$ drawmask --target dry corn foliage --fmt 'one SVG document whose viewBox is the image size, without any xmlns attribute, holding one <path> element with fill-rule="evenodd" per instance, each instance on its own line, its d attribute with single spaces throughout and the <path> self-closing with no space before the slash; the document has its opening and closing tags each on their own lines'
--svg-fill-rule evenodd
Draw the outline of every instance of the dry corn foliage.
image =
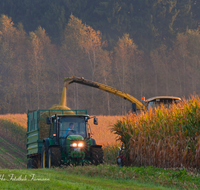
<svg viewBox="0 0 200 190">
<path fill-rule="evenodd" d="M 153 166 L 165 168 L 178 168 L 182 167 L 189 168 L 200 168 L 200 100 L 198 96 L 193 96 L 188 100 L 184 100 L 178 104 L 173 104 L 168 110 L 163 106 L 153 110 L 152 109 L 145 113 L 144 112 L 138 115 L 130 113 L 124 117 L 115 124 L 112 129 L 115 134 L 119 135 L 119 139 L 123 142 L 127 150 L 127 163 L 136 166 Z"/>
</svg>

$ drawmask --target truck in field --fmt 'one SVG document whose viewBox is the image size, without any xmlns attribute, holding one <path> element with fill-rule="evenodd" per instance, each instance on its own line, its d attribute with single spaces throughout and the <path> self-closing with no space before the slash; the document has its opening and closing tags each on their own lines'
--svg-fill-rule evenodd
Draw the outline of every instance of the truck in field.
<svg viewBox="0 0 200 190">
<path fill-rule="evenodd" d="M 54 166 L 67 165 L 76 165 L 93 164 L 97 165 L 103 162 L 103 151 L 101 145 L 97 145 L 94 139 L 92 139 L 90 135 L 91 133 L 88 120 L 92 118 L 88 115 L 86 110 L 65 110 L 41 109 L 34 111 L 28 111 L 27 134 L 27 157 L 28 159 L 27 168 L 50 168 Z M 98 118 L 94 118 L 94 124 L 98 124 Z"/>
</svg>

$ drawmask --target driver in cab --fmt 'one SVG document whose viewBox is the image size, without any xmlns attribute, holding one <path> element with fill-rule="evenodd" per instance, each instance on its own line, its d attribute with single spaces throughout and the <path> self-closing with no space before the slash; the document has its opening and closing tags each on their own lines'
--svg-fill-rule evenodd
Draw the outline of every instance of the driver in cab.
<svg viewBox="0 0 200 190">
<path fill-rule="evenodd" d="M 74 123 L 70 123 L 68 128 L 66 129 L 64 137 L 67 137 L 65 136 L 76 134 L 76 131 L 72 129 L 74 129 Z"/>
</svg>

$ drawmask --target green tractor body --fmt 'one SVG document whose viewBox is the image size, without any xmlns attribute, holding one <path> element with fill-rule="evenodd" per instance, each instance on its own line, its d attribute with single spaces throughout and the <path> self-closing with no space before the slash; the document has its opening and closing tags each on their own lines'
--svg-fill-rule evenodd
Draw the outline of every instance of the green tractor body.
<svg viewBox="0 0 200 190">
<path fill-rule="evenodd" d="M 41 166 L 42 168 L 46 167 L 50 168 L 54 166 L 67 165 L 78 165 L 93 164 L 97 165 L 103 162 L 103 151 L 101 145 L 96 145 L 95 140 L 90 137 L 90 128 L 88 122 L 90 118 L 86 111 L 84 114 L 78 114 L 77 110 L 73 110 L 75 114 L 57 114 L 50 116 L 46 118 L 46 123 L 45 127 L 39 126 L 38 133 L 44 134 L 44 133 L 49 135 L 45 138 L 37 140 L 38 144 L 38 147 L 41 147 L 41 149 L 38 148 L 35 153 L 31 152 L 34 142 L 33 136 L 36 132 L 34 131 L 28 132 L 27 147 L 27 156 L 30 160 L 27 166 L 29 168 L 36 168 Z M 94 117 L 94 124 L 98 124 L 98 120 Z M 69 127 L 73 124 L 73 128 Z M 40 136 L 44 137 L 44 135 L 37 135 Z M 45 132 L 43 128 L 45 128 Z"/>
</svg>

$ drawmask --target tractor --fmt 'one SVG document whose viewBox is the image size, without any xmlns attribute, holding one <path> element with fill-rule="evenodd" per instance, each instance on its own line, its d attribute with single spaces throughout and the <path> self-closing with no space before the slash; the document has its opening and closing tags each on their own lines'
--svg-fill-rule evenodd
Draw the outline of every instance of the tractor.
<svg viewBox="0 0 200 190">
<path fill-rule="evenodd" d="M 30 112 L 28 116 L 32 122 L 27 122 L 31 124 L 30 125 L 27 130 L 29 130 L 27 134 L 27 156 L 29 160 L 27 167 L 30 168 L 35 168 L 39 167 L 46 168 L 57 167 L 63 165 L 72 165 L 74 166 L 79 165 L 83 165 L 92 164 L 97 165 L 103 163 L 103 151 L 101 145 L 97 145 L 95 139 L 91 138 L 91 130 L 87 120 L 93 118 L 88 115 L 86 110 L 70 110 L 74 113 L 66 114 L 57 114 L 47 117 L 45 123 L 47 127 L 41 127 L 42 122 L 39 121 L 45 120 L 40 117 L 32 117 L 35 116 L 40 116 L 40 109 L 34 112 Z M 43 140 L 39 139 L 44 133 L 49 135 L 45 138 Z M 98 125 L 98 118 L 94 117 L 93 119 L 95 125 Z M 32 124 L 36 124 L 35 128 L 30 126 Z M 47 112 L 51 110 L 45 110 Z M 64 110 L 61 111 L 64 112 Z"/>
</svg>

